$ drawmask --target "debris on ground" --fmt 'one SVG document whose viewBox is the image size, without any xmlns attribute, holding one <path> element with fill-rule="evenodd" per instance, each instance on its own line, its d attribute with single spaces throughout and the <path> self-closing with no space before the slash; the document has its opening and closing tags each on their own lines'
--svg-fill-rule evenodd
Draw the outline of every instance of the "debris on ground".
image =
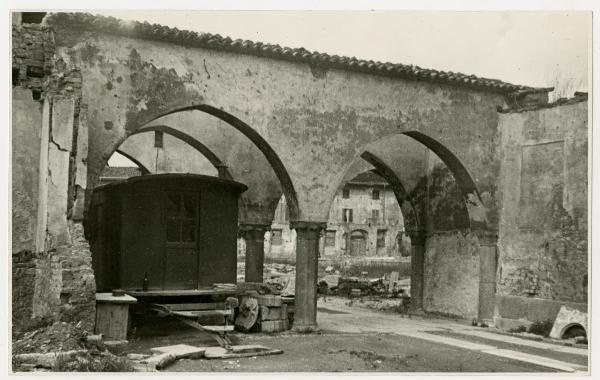
<svg viewBox="0 0 600 380">
<path fill-rule="evenodd" d="M 50 352 L 78 350 L 87 348 L 86 341 L 87 332 L 78 325 L 65 322 L 56 322 L 51 325 L 42 327 L 35 330 L 24 333 L 19 337 L 13 341 L 13 354 L 30 353 L 46 353 Z"/>
</svg>

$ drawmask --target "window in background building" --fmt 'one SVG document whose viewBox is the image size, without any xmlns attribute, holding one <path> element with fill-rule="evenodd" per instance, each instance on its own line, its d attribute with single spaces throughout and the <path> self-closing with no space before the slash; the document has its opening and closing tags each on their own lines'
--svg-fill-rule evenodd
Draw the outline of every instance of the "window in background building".
<svg viewBox="0 0 600 380">
<path fill-rule="evenodd" d="M 377 189 L 373 189 L 372 192 L 372 199 L 375 200 L 379 200 L 380 198 L 380 191 Z"/>
<path fill-rule="evenodd" d="M 345 222 L 349 223 L 353 222 L 353 210 L 344 208 L 342 211 L 343 215 L 342 216 L 342 221 Z"/>
<path fill-rule="evenodd" d="M 372 209 L 372 213 L 371 217 L 374 221 L 378 221 L 379 219 L 379 210 L 377 209 Z"/>
<path fill-rule="evenodd" d="M 384 247 L 385 247 L 386 233 L 388 231 L 384 230 L 378 230 L 377 233 L 377 248 Z"/>
<path fill-rule="evenodd" d="M 342 197 L 345 199 L 349 199 L 350 195 L 350 189 L 348 188 L 344 188 L 342 192 Z"/>
<path fill-rule="evenodd" d="M 336 232 L 335 230 L 327 230 L 325 236 L 325 246 L 327 247 L 331 247 L 335 246 L 335 242 Z"/>
<path fill-rule="evenodd" d="M 273 245 L 277 246 L 282 245 L 282 230 L 280 229 L 272 229 L 271 232 L 271 245 Z"/>
</svg>

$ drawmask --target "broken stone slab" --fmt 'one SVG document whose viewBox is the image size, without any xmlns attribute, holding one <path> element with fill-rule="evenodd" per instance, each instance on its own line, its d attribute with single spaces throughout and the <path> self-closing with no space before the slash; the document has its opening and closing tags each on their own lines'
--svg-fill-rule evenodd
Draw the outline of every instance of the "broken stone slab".
<svg viewBox="0 0 600 380">
<path fill-rule="evenodd" d="M 587 313 L 563 305 L 560 309 L 558 313 L 551 331 L 549 335 L 552 338 L 557 339 L 561 339 L 566 331 L 571 327 L 576 325 L 580 325 L 585 331 L 587 336 L 588 332 L 587 319 Z"/>
<path fill-rule="evenodd" d="M 197 347 L 189 345 L 183 344 L 178 344 L 176 345 L 167 346 L 151 348 L 150 351 L 153 353 L 158 355 L 163 354 L 169 354 L 174 355 L 176 359 L 185 358 L 191 358 L 193 359 L 203 357 L 206 347 Z"/>
<path fill-rule="evenodd" d="M 37 367 L 52 368 L 55 363 L 57 358 L 60 356 L 66 359 L 71 358 L 77 355 L 87 352 L 86 350 L 73 350 L 71 351 L 58 352 L 40 353 L 32 353 L 18 354 L 14 356 L 15 363 L 18 365 L 28 364 L 29 365 L 33 365 Z"/>
<path fill-rule="evenodd" d="M 144 354 L 134 353 L 130 353 L 126 355 L 127 359 L 134 361 L 140 361 L 145 359 L 151 356 L 152 355 Z"/>
<path fill-rule="evenodd" d="M 141 364 L 147 364 L 151 368 L 158 370 L 163 369 L 173 363 L 177 360 L 174 354 L 168 353 L 164 353 L 158 355 L 152 356 L 146 359 L 141 361 Z"/>
<path fill-rule="evenodd" d="M 228 350 L 222 347 L 207 347 L 204 356 L 208 359 L 218 359 L 235 358 L 246 357 L 261 356 L 279 354 L 283 353 L 283 351 L 278 349 L 272 349 L 264 346 L 258 345 L 239 345 L 237 346 L 232 346 L 232 350 Z"/>
</svg>

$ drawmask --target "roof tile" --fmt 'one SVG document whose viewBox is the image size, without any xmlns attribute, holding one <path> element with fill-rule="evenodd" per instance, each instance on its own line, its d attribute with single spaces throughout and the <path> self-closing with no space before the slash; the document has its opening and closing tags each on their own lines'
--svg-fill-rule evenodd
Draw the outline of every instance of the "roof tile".
<svg viewBox="0 0 600 380">
<path fill-rule="evenodd" d="M 553 88 L 537 88 L 507 83 L 496 79 L 483 78 L 473 75 L 424 69 L 417 66 L 360 60 L 355 57 L 342 57 L 325 53 L 311 52 L 303 48 L 291 48 L 239 39 L 235 40 L 215 34 L 193 32 L 145 22 L 127 22 L 111 17 L 97 16 L 86 13 L 70 13 L 60 12 L 47 15 L 44 23 L 56 29 L 67 28 L 94 31 L 128 37 L 163 41 L 188 46 L 230 51 L 242 54 L 268 56 L 272 58 L 312 63 L 325 67 L 329 66 L 347 70 L 357 70 L 363 72 L 407 79 L 422 79 L 476 89 L 504 93 L 530 91 L 535 92 L 550 92 Z"/>
</svg>

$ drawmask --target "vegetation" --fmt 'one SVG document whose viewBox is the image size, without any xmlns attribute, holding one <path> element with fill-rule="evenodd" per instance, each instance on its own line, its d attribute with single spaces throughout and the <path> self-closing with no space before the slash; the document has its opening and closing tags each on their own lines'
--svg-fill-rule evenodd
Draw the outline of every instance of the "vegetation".
<svg viewBox="0 0 600 380">
<path fill-rule="evenodd" d="M 51 371 L 58 372 L 133 372 L 134 370 L 130 361 L 125 358 L 113 355 L 103 356 L 102 355 L 96 356 L 87 353 L 79 356 L 58 355 Z"/>
<path fill-rule="evenodd" d="M 548 320 L 540 321 L 536 321 L 531 324 L 528 329 L 528 332 L 534 334 L 539 335 L 544 337 L 548 337 L 552 329 L 554 322 L 553 320 L 549 319 Z"/>
</svg>

